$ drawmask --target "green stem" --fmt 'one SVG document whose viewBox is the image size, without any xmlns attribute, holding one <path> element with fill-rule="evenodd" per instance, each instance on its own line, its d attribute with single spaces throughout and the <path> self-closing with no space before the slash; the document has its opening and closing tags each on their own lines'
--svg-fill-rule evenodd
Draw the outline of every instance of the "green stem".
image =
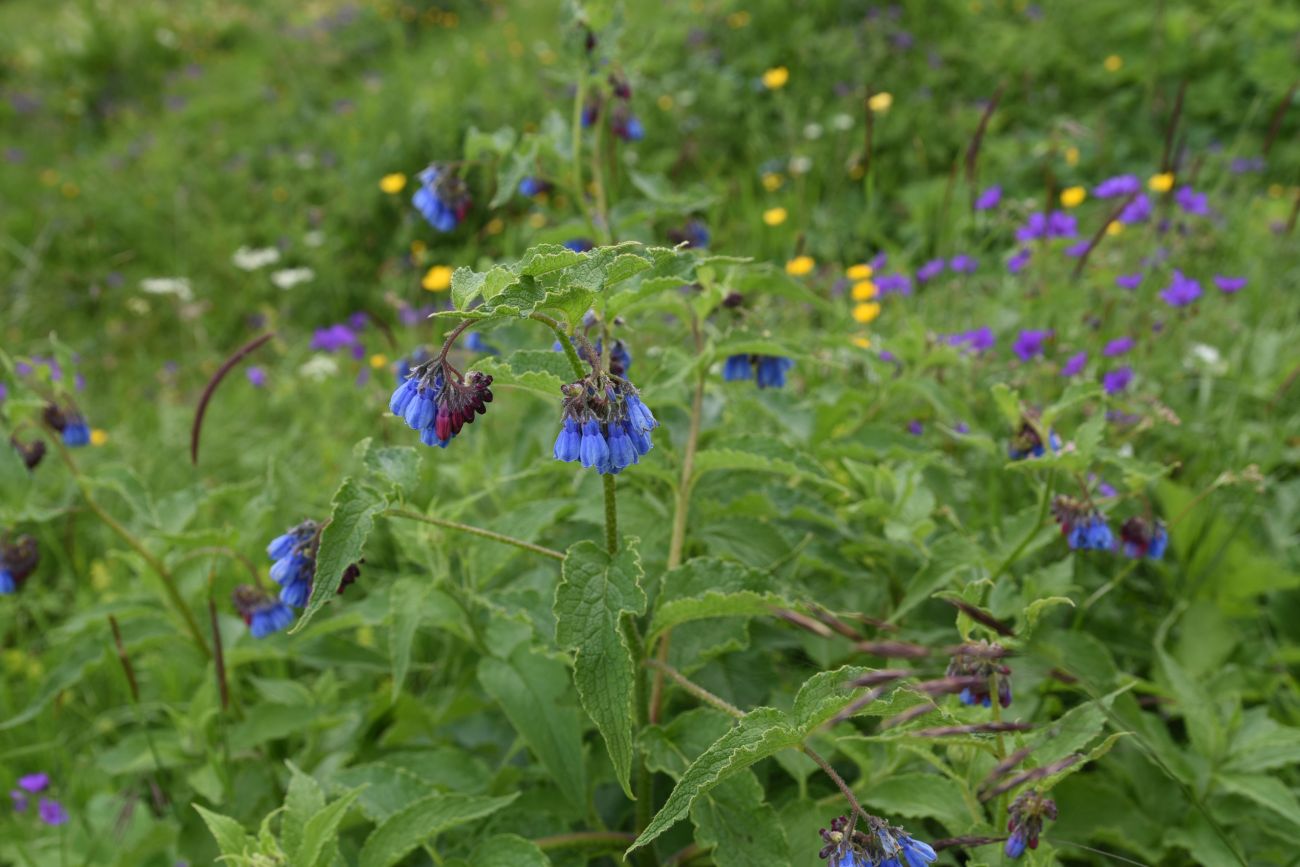
<svg viewBox="0 0 1300 867">
<path fill-rule="evenodd" d="M 557 320 L 543 314 L 535 312 L 530 314 L 530 318 L 548 325 L 555 333 L 558 341 L 566 355 L 577 379 L 583 379 L 586 375 L 587 369 L 578 355 L 574 345 Z"/>
<path fill-rule="evenodd" d="M 618 539 L 616 491 L 616 479 L 614 475 L 607 473 L 602 476 L 604 497 L 606 547 L 608 552 L 612 556 L 617 554 L 619 546 Z"/>
<path fill-rule="evenodd" d="M 1050 504 L 1055 474 L 1054 469 L 1049 475 L 1040 503 L 1039 512 L 1034 524 L 1016 548 L 1003 562 L 989 578 L 990 583 L 994 582 L 1012 566 L 1032 541 L 1045 521 Z"/>
<path fill-rule="evenodd" d="M 657 659 L 647 659 L 644 665 L 653 669 L 659 674 L 664 675 L 675 682 L 691 695 L 737 719 L 743 718 L 746 714 L 738 708 L 689 679 L 675 668 Z"/>
<path fill-rule="evenodd" d="M 496 532 L 458 522 L 437 518 L 410 510 L 391 508 L 380 512 L 382 516 L 405 518 L 465 533 L 516 547 L 542 556 L 561 561 L 565 560 L 565 555 L 561 552 Z"/>
<path fill-rule="evenodd" d="M 587 92 L 587 75 L 585 70 L 579 77 L 576 89 L 571 124 L 571 166 L 573 194 L 593 235 L 599 235 L 596 223 L 587 200 L 582 180 L 581 156 L 582 136 L 582 118 Z"/>
<path fill-rule="evenodd" d="M 181 616 L 196 646 L 205 657 L 211 657 L 211 652 L 196 619 L 184 601 L 176 585 L 174 577 L 161 560 L 155 555 L 133 534 L 102 507 L 94 498 L 85 477 L 81 474 L 69 451 L 58 436 L 49 437 L 58 449 L 88 507 L 115 533 L 146 562 L 160 578 L 166 595 L 172 605 Z"/>
<path fill-rule="evenodd" d="M 534 845 L 545 851 L 550 850 L 575 847 L 611 845 L 621 847 L 635 841 L 636 835 L 628 832 L 610 831 L 598 832 L 574 832 L 533 839 Z"/>
<path fill-rule="evenodd" d="M 593 134 L 593 144 L 591 160 L 592 168 L 592 180 L 595 197 L 595 211 L 593 216 L 596 224 L 596 230 L 603 244 L 610 244 L 613 240 L 613 231 L 610 225 L 601 158 L 604 124 L 596 123 Z"/>
</svg>

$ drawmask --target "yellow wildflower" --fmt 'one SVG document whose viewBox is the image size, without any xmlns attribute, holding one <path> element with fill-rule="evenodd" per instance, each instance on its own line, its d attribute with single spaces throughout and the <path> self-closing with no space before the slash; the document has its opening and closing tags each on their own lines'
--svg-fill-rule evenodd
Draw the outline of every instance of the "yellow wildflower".
<svg viewBox="0 0 1300 867">
<path fill-rule="evenodd" d="M 499 234 L 504 230 L 505 226 L 504 221 L 498 217 L 494 217 L 485 225 L 485 232 L 489 235 L 494 235 Z"/>
<path fill-rule="evenodd" d="M 1065 149 L 1064 156 L 1066 161 L 1069 166 L 1077 166 L 1080 157 L 1080 153 L 1078 148 L 1074 146 L 1070 146 Z"/>
<path fill-rule="evenodd" d="M 850 280 L 861 281 L 869 279 L 873 275 L 873 270 L 870 265 L 863 263 L 851 265 L 846 271 L 846 275 Z"/>
<path fill-rule="evenodd" d="M 874 302 L 859 303 L 853 308 L 852 315 L 855 321 L 864 324 L 874 321 L 879 315 L 881 311 L 881 304 Z"/>
<path fill-rule="evenodd" d="M 762 82 L 765 87 L 771 90 L 779 89 L 785 86 L 789 79 L 789 70 L 783 66 L 779 66 L 768 69 L 762 74 Z"/>
<path fill-rule="evenodd" d="M 765 224 L 772 227 L 778 226 L 785 222 L 788 215 L 787 210 L 783 207 L 776 207 L 764 211 L 762 218 Z"/>
<path fill-rule="evenodd" d="M 811 256 L 802 255 L 788 261 L 785 267 L 787 273 L 793 276 L 801 276 L 806 275 L 814 269 L 815 265 L 815 261 Z"/>
<path fill-rule="evenodd" d="M 1111 54 L 1105 58 L 1103 65 L 1107 72 L 1116 72 L 1122 68 L 1123 64 L 1123 60 L 1119 55 Z"/>
<path fill-rule="evenodd" d="M 868 100 L 868 106 L 871 111 L 878 113 L 888 111 L 892 105 L 893 98 L 891 93 L 887 92 L 881 92 L 871 96 Z"/>
<path fill-rule="evenodd" d="M 91 431 L 90 437 L 90 441 L 93 446 L 101 446 L 107 443 L 108 439 L 108 435 L 106 431 L 96 428 Z"/>
<path fill-rule="evenodd" d="M 1151 191 L 1162 193 L 1167 192 L 1173 187 L 1175 177 L 1172 172 L 1166 172 L 1154 175 L 1148 180 L 1148 186 Z"/>
<path fill-rule="evenodd" d="M 726 19 L 728 26 L 734 29 L 742 28 L 748 25 L 751 19 L 750 13 L 742 10 L 729 14 Z"/>
<path fill-rule="evenodd" d="M 776 191 L 784 184 L 784 177 L 778 173 L 766 173 L 762 175 L 761 181 L 763 186 L 767 191 L 772 192 Z"/>
<path fill-rule="evenodd" d="M 1113 219 L 1106 227 L 1106 233 L 1112 236 L 1119 235 L 1123 230 L 1123 224 Z"/>
<path fill-rule="evenodd" d="M 428 271 L 422 280 L 422 285 L 425 290 L 434 292 L 445 291 L 450 287 L 453 271 L 452 267 L 445 265 L 434 265 Z"/>
<path fill-rule="evenodd" d="M 384 176 L 380 181 L 379 186 L 383 192 L 391 195 L 399 193 L 404 189 L 407 182 L 407 177 L 402 173 L 391 173 Z"/>
<path fill-rule="evenodd" d="M 869 301 L 877 296 L 878 292 L 877 286 L 869 280 L 864 280 L 854 284 L 851 291 L 851 296 L 854 301 L 862 302 Z"/>
<path fill-rule="evenodd" d="M 854 345 L 862 349 L 868 349 L 872 346 L 870 339 L 865 336 L 857 336 L 852 339 Z"/>
<path fill-rule="evenodd" d="M 669 94 L 661 94 L 657 99 L 657 104 L 660 109 L 664 111 L 668 111 L 672 109 L 674 105 L 674 98 Z"/>
<path fill-rule="evenodd" d="M 389 361 L 386 355 L 381 353 L 371 355 L 369 360 L 370 366 L 373 368 L 378 369 L 386 367 Z"/>
<path fill-rule="evenodd" d="M 1062 191 L 1060 195 L 1060 199 L 1062 206 L 1068 209 L 1076 207 L 1082 203 L 1087 197 L 1087 192 L 1085 188 L 1081 186 L 1073 186 Z"/>
</svg>

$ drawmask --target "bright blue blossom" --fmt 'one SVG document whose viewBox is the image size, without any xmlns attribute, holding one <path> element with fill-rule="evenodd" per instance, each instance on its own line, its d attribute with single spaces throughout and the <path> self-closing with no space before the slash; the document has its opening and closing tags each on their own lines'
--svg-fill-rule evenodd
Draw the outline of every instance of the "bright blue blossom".
<svg viewBox="0 0 1300 867">
<path fill-rule="evenodd" d="M 1007 858 L 1018 859 L 1027 848 L 1037 849 L 1041 832 L 1046 819 L 1056 820 L 1058 815 L 1057 806 L 1053 800 L 1042 795 L 1036 789 L 1030 789 L 1021 793 L 1010 806 L 1008 826 L 1009 836 L 1003 848 Z"/>
<path fill-rule="evenodd" d="M 273 597 L 260 588 L 249 585 L 240 585 L 235 588 L 232 598 L 235 608 L 245 622 L 254 638 L 263 638 L 288 627 L 294 621 L 294 613 L 288 604 Z"/>
<path fill-rule="evenodd" d="M 17 589 L 17 582 L 9 569 L 4 567 L 0 567 L 0 595 L 5 595 L 14 593 Z"/>
<path fill-rule="evenodd" d="M 724 363 L 723 370 L 724 380 L 730 382 L 748 380 L 753 376 L 753 366 L 750 360 L 750 356 L 746 354 L 736 354 L 728 357 Z"/>
<path fill-rule="evenodd" d="M 412 196 L 412 203 L 430 225 L 437 230 L 444 233 L 453 231 L 465 217 L 470 204 L 469 190 L 455 171 L 444 166 L 430 165 L 419 174 L 420 186 Z"/>
<path fill-rule="evenodd" d="M 467 377 L 459 381 L 447 378 L 447 371 L 456 378 L 460 374 L 449 370 L 444 360 L 439 363 L 429 362 L 412 371 L 409 378 L 398 385 L 390 398 L 389 408 L 393 414 L 401 417 L 411 429 L 419 432 L 421 443 L 445 448 L 466 424 L 472 423 L 476 416 L 485 414 L 493 396 L 490 388 L 492 377 L 479 371 L 471 371 Z"/>
<path fill-rule="evenodd" d="M 520 194 L 526 197 L 532 197 L 546 191 L 550 185 L 544 180 L 531 176 L 526 176 L 519 181 L 518 190 Z"/>
<path fill-rule="evenodd" d="M 65 445 L 71 447 L 82 447 L 89 444 L 91 432 L 89 426 L 83 417 L 75 413 L 70 413 L 64 415 L 64 426 L 61 433 L 62 440 Z"/>
<path fill-rule="evenodd" d="M 1132 559 L 1146 559 L 1161 560 L 1168 546 L 1168 532 L 1161 522 L 1151 522 L 1136 516 L 1129 519 L 1121 526 L 1120 535 L 1121 549 L 1126 556 Z"/>
<path fill-rule="evenodd" d="M 1058 512 L 1058 519 L 1062 519 L 1062 531 L 1066 537 L 1069 547 L 1075 550 L 1111 550 L 1115 543 L 1114 536 L 1105 518 L 1100 513 L 1090 509 L 1079 509 L 1073 512 Z"/>
<path fill-rule="evenodd" d="M 567 462 L 577 462 L 602 474 L 616 474 L 635 463 L 653 447 L 649 433 L 659 424 L 629 382 L 613 376 L 607 387 L 598 389 L 590 378 L 565 386 L 564 417 L 553 448 L 554 458 Z"/>
<path fill-rule="evenodd" d="M 268 558 L 274 560 L 269 573 L 272 580 L 281 587 L 280 602 L 293 607 L 304 607 L 310 595 L 315 571 L 316 550 L 319 543 L 319 525 L 312 521 L 305 521 L 272 540 L 267 547 Z"/>
<path fill-rule="evenodd" d="M 742 381 L 754 378 L 759 388 L 777 388 L 786 386 L 788 371 L 794 367 L 794 361 L 788 357 L 742 354 L 728 356 L 723 366 L 723 376 L 725 381 Z"/>
<path fill-rule="evenodd" d="M 589 239 L 585 238 L 575 238 L 563 242 L 562 246 L 574 252 L 583 253 L 590 251 L 595 247 L 595 243 Z"/>
</svg>

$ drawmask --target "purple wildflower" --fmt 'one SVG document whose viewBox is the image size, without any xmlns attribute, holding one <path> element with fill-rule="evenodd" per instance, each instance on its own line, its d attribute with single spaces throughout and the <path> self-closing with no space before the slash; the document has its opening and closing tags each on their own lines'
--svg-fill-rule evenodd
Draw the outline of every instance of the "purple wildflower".
<svg viewBox="0 0 1300 867">
<path fill-rule="evenodd" d="M 1088 355 L 1086 351 L 1082 351 L 1068 358 L 1066 362 L 1061 368 L 1060 375 L 1066 377 L 1073 377 L 1079 374 L 1085 366 L 1088 359 Z"/>
<path fill-rule="evenodd" d="M 352 347 L 357 341 L 357 336 L 351 328 L 342 324 L 337 324 L 324 329 L 317 329 L 314 333 L 310 348 L 327 352 L 333 353 L 345 348 Z"/>
<path fill-rule="evenodd" d="M 880 275 L 875 281 L 878 291 L 883 295 L 896 293 L 909 296 L 912 292 L 912 281 L 907 275 L 898 273 Z"/>
<path fill-rule="evenodd" d="M 916 273 L 916 280 L 920 283 L 925 283 L 942 273 L 946 266 L 945 260 L 941 258 L 937 258 L 927 262 L 918 269 Z"/>
<path fill-rule="evenodd" d="M 1074 258 L 1082 257 L 1089 249 L 1092 243 L 1088 240 L 1083 240 L 1064 249 L 1065 255 Z"/>
<path fill-rule="evenodd" d="M 887 265 L 888 259 L 888 254 L 882 251 L 878 253 L 870 260 L 868 264 L 874 271 L 878 271 L 882 269 Z"/>
<path fill-rule="evenodd" d="M 10 791 L 9 795 L 11 799 L 13 808 L 15 812 L 24 812 L 27 808 L 29 804 L 28 794 L 20 790 L 16 789 Z"/>
<path fill-rule="evenodd" d="M 1022 248 L 1007 261 L 1007 267 L 1009 272 L 1013 274 L 1020 273 L 1027 265 L 1031 257 L 1031 251 L 1027 248 Z"/>
<path fill-rule="evenodd" d="M 246 371 L 246 376 L 248 380 L 254 387 L 261 388 L 265 387 L 267 383 L 267 375 L 263 367 L 257 366 L 251 366 Z"/>
<path fill-rule="evenodd" d="M 1186 276 L 1179 270 L 1175 268 L 1170 285 L 1159 293 L 1159 297 L 1169 305 L 1175 307 L 1180 307 L 1188 305 L 1196 301 L 1202 294 L 1201 286 L 1199 282 Z"/>
<path fill-rule="evenodd" d="M 991 329 L 987 325 L 973 330 L 948 335 L 945 339 L 949 345 L 958 346 L 964 346 L 969 352 L 982 353 L 992 348 L 996 344 L 996 339 Z"/>
<path fill-rule="evenodd" d="M 51 799 L 41 799 L 38 809 L 39 819 L 45 824 L 51 826 L 59 826 L 65 824 L 69 821 L 69 815 L 59 802 Z"/>
<path fill-rule="evenodd" d="M 1210 212 L 1207 194 L 1195 192 L 1192 187 L 1184 185 L 1175 192 L 1174 199 L 1177 205 L 1186 213 L 1196 216 L 1208 216 Z"/>
<path fill-rule="evenodd" d="M 908 433 L 914 436 L 918 436 L 922 435 L 924 429 L 921 420 L 914 419 L 909 422 L 907 427 Z"/>
<path fill-rule="evenodd" d="M 951 270 L 957 273 L 972 273 L 976 271 L 978 267 L 978 260 L 966 254 L 959 254 L 951 259 L 948 266 Z"/>
<path fill-rule="evenodd" d="M 1233 159 L 1230 164 L 1230 171 L 1235 174 L 1244 174 L 1262 171 L 1265 167 L 1266 163 L 1263 157 L 1255 157 L 1247 158 L 1239 157 Z"/>
<path fill-rule="evenodd" d="M 1047 232 L 1049 238 L 1073 238 L 1077 236 L 1077 219 L 1073 215 L 1058 211 L 1054 211 L 1047 216 Z"/>
<path fill-rule="evenodd" d="M 48 775 L 44 773 L 36 773 L 21 777 L 18 781 L 18 786 L 23 790 L 29 793 L 35 794 L 45 791 L 50 786 L 50 779 Z"/>
<path fill-rule="evenodd" d="M 1135 290 L 1142 283 L 1143 275 L 1140 271 L 1136 273 L 1125 275 L 1118 275 L 1115 279 L 1116 285 L 1127 290 Z"/>
<path fill-rule="evenodd" d="M 1002 190 L 1000 185 L 993 185 L 983 190 L 976 199 L 974 206 L 975 210 L 980 211 L 989 210 L 997 207 L 1001 200 L 1002 196 Z"/>
<path fill-rule="evenodd" d="M 1012 346 L 1013 352 L 1023 361 L 1027 362 L 1044 353 L 1044 343 L 1053 336 L 1052 330 L 1034 330 L 1022 330 L 1018 335 Z"/>
<path fill-rule="evenodd" d="M 1136 175 L 1126 174 L 1111 177 L 1103 181 L 1093 188 L 1093 196 L 1104 199 L 1121 197 L 1131 195 L 1141 190 L 1141 181 Z"/>
<path fill-rule="evenodd" d="M 1115 357 L 1126 354 L 1134 347 L 1135 341 L 1130 337 L 1124 336 L 1110 341 L 1105 346 L 1102 353 L 1105 357 Z"/>
<path fill-rule="evenodd" d="M 1225 293 L 1230 294 L 1235 293 L 1246 287 L 1247 283 L 1247 278 L 1243 277 L 1232 277 L 1221 275 L 1214 275 L 1213 280 L 1218 289 Z"/>
<path fill-rule="evenodd" d="M 1103 374 L 1103 387 L 1107 394 L 1115 394 L 1124 391 L 1131 382 L 1133 375 L 1133 368 L 1126 366 L 1121 367 Z"/>
<path fill-rule="evenodd" d="M 1117 219 L 1121 224 L 1133 224 L 1146 221 L 1151 215 L 1151 199 L 1145 194 L 1139 194 L 1123 208 Z"/>
</svg>

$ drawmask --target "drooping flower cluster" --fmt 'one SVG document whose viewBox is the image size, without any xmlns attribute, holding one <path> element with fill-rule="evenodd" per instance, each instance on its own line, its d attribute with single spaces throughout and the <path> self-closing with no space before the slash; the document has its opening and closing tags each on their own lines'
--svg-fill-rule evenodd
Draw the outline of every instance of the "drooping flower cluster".
<svg viewBox="0 0 1300 867">
<path fill-rule="evenodd" d="M 238 585 L 233 592 L 232 600 L 235 607 L 249 628 L 251 635 L 256 638 L 262 638 L 281 630 L 290 625 L 294 619 L 293 611 L 289 606 L 260 588 L 250 585 Z"/>
<path fill-rule="evenodd" d="M 659 424 L 632 384 L 614 373 L 594 373 L 583 379 L 563 386 L 563 413 L 562 426 L 554 444 L 553 455 L 558 460 L 568 462 L 579 461 L 584 467 L 596 469 L 600 474 L 617 474 L 627 467 L 634 464 L 654 446 L 649 433 Z"/>
<path fill-rule="evenodd" d="M 1054 517 L 1058 522 L 1070 548 L 1077 550 L 1111 550 L 1115 544 L 1114 535 L 1105 517 L 1089 502 L 1061 495 L 1053 499 L 1051 507 Z"/>
<path fill-rule="evenodd" d="M 1027 848 L 1036 850 L 1045 817 L 1055 821 L 1058 814 L 1055 802 L 1031 789 L 1020 794 L 1011 805 L 1009 812 L 1008 830 L 1010 834 L 1006 842 L 1004 851 L 1007 857 L 1014 859 L 1019 858 Z"/>
<path fill-rule="evenodd" d="M 427 361 L 411 370 L 405 380 L 401 382 L 390 398 L 390 411 L 404 419 L 409 427 L 419 432 L 421 440 L 426 445 L 445 448 L 466 424 L 472 423 L 477 415 L 485 414 L 493 396 L 490 388 L 492 376 L 473 370 L 466 378 L 442 358 Z"/>
<path fill-rule="evenodd" d="M 1039 429 L 1035 419 L 1025 418 L 1022 422 L 1021 427 L 1012 438 L 1008 448 L 1008 457 L 1013 460 L 1020 460 L 1030 457 L 1042 457 L 1046 452 Z M 1048 430 L 1048 445 L 1054 453 L 1060 451 L 1062 445 L 1059 437 L 1054 430 Z"/>
<path fill-rule="evenodd" d="M 40 553 L 35 539 L 28 534 L 12 539 L 7 536 L 0 538 L 0 596 L 15 593 L 35 569 L 39 562 Z"/>
<path fill-rule="evenodd" d="M 1120 540 L 1122 552 L 1131 559 L 1141 559 L 1146 558 L 1157 560 L 1162 559 L 1168 544 L 1168 533 L 1162 522 L 1150 521 L 1139 516 L 1134 516 L 1125 521 L 1120 530 Z"/>
<path fill-rule="evenodd" d="M 638 141 L 644 138 L 644 127 L 640 119 L 631 108 L 631 87 L 627 80 L 620 75 L 611 73 L 609 81 L 613 102 L 609 110 L 610 128 L 615 136 L 625 141 Z M 600 116 L 603 106 L 603 102 L 599 94 L 592 94 L 584 105 L 581 118 L 582 127 L 592 127 Z"/>
<path fill-rule="evenodd" d="M 43 416 L 45 423 L 51 428 L 60 434 L 64 445 L 71 447 L 81 447 L 89 444 L 91 440 L 91 429 L 77 408 L 71 404 L 61 407 L 52 403 L 46 405 Z"/>
<path fill-rule="evenodd" d="M 969 684 L 960 691 L 959 698 L 963 704 L 991 707 L 992 697 L 996 692 L 999 705 L 1006 709 L 1012 702 L 1011 669 L 1000 661 L 1008 655 L 1006 649 L 998 644 L 982 640 L 978 642 L 968 642 L 958 647 L 951 658 L 946 673 L 947 677 L 969 680 Z"/>
<path fill-rule="evenodd" d="M 854 828 L 847 817 L 839 816 L 832 820 L 830 829 L 821 829 L 819 833 L 825 844 L 819 852 L 819 857 L 827 862 L 827 867 L 924 867 L 938 857 L 931 845 L 910 836 L 906 831 L 874 816 L 862 820 L 867 826 L 866 830 Z"/>
<path fill-rule="evenodd" d="M 314 521 L 306 520 L 272 540 L 267 549 L 268 556 L 273 562 L 269 575 L 281 588 L 280 601 L 293 607 L 303 607 L 310 596 L 320 538 L 320 526 Z"/>
<path fill-rule="evenodd" d="M 29 470 L 34 470 L 44 458 L 47 448 L 43 440 L 37 439 L 27 442 L 21 441 L 16 434 L 11 436 L 10 443 L 18 453 L 25 467 Z"/>
<path fill-rule="evenodd" d="M 444 233 L 453 231 L 465 217 L 471 203 L 468 187 L 454 168 L 436 163 L 430 165 L 419 174 L 420 186 L 412 196 L 412 203 L 430 225 L 437 230 Z"/>
<path fill-rule="evenodd" d="M 730 355 L 724 363 L 723 374 L 725 381 L 742 381 L 754 378 L 758 388 L 777 388 L 785 386 L 787 373 L 794 365 L 794 361 L 788 357 L 745 354 Z"/>
</svg>

